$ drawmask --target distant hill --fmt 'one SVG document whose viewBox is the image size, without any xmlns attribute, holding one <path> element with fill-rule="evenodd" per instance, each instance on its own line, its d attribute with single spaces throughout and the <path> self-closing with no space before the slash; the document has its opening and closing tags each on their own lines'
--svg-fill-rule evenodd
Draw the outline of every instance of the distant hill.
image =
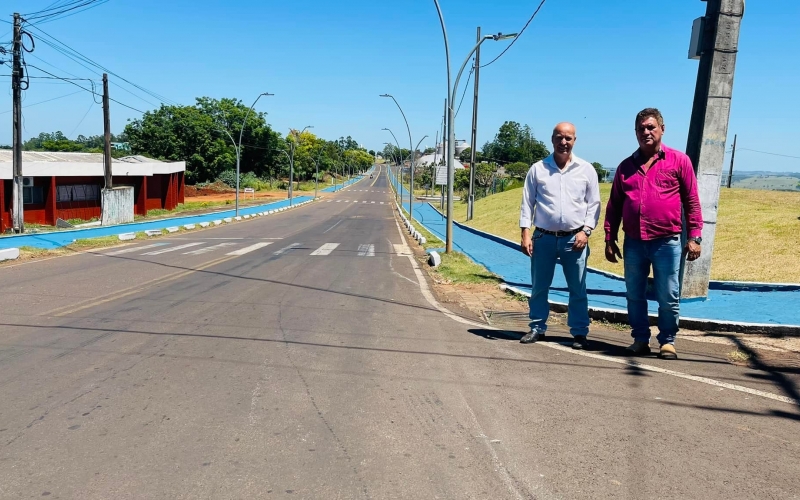
<svg viewBox="0 0 800 500">
<path fill-rule="evenodd" d="M 732 186 L 735 188 L 786 191 L 800 191 L 800 172 L 780 172 L 758 171 L 740 171 L 734 172 Z M 721 182 L 723 186 L 727 186 L 727 171 L 724 170 Z M 612 182 L 616 169 L 609 171 L 608 182 Z"/>
</svg>

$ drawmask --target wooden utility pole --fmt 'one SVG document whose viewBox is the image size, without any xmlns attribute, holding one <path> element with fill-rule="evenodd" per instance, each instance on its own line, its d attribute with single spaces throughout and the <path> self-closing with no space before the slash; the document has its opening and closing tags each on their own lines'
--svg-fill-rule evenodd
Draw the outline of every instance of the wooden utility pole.
<svg viewBox="0 0 800 500">
<path fill-rule="evenodd" d="M 732 153 L 730 163 L 729 174 L 727 182 L 727 188 L 730 189 L 732 184 L 732 179 L 734 166 L 734 162 L 736 147 L 737 136 L 735 133 L 732 149 Z"/>
<path fill-rule="evenodd" d="M 479 79 L 480 61 L 480 46 L 479 44 L 475 54 L 474 71 L 474 85 L 473 108 L 472 122 L 471 145 L 470 170 L 469 177 L 469 192 L 467 212 L 467 220 L 472 220 L 474 207 L 474 190 L 475 176 L 476 154 L 477 130 L 478 104 Z M 481 42 L 481 28 L 477 27 L 477 43 Z"/>
<path fill-rule="evenodd" d="M 21 42 L 22 31 L 21 26 L 21 16 L 14 12 L 13 19 L 12 73 L 12 107 L 13 153 L 12 157 L 13 169 L 12 214 L 12 225 L 14 232 L 24 233 L 24 205 L 22 159 L 22 137 L 21 94 L 22 87 Z"/>
<path fill-rule="evenodd" d="M 109 189 L 113 188 L 112 175 L 111 138 L 110 114 L 109 109 L 109 97 L 108 78 L 106 73 L 103 73 L 102 77 L 103 85 L 103 101 L 104 127 L 104 165 L 105 189 Z"/>
<path fill-rule="evenodd" d="M 707 0 L 707 8 L 700 40 L 701 54 L 687 145 L 687 152 L 697 173 L 698 185 L 704 223 L 702 247 L 702 253 L 699 259 L 685 264 L 682 285 L 682 296 L 686 298 L 707 297 L 716 229 L 718 203 L 721 185 L 725 148 L 730 111 L 740 25 L 744 10 L 744 0 Z"/>
</svg>

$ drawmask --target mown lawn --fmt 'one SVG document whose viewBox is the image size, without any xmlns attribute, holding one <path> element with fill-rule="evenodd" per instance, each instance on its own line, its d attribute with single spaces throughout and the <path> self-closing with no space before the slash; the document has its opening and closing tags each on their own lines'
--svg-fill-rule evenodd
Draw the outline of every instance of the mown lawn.
<svg viewBox="0 0 800 500">
<path fill-rule="evenodd" d="M 727 280 L 800 283 L 800 246 L 797 241 L 800 233 L 800 193 L 742 189 L 721 190 L 716 239 L 712 264 L 712 279 Z M 479 200 L 475 204 L 474 219 L 468 225 L 514 241 L 519 241 L 520 233 L 518 224 L 522 190 L 514 189 Z M 622 264 L 612 264 L 606 261 L 603 255 L 604 246 L 602 228 L 605 212 L 605 206 L 610 190 L 610 184 L 601 184 L 602 209 L 598 231 L 590 239 L 590 266 L 619 274 L 623 272 Z M 461 222 L 466 220 L 466 203 L 456 202 L 454 206 L 454 220 Z"/>
</svg>

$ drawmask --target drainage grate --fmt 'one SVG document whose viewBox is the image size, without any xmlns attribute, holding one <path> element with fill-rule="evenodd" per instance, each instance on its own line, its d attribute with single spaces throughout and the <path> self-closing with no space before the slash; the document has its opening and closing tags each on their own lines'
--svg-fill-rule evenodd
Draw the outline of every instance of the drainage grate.
<svg viewBox="0 0 800 500">
<path fill-rule="evenodd" d="M 516 331 L 527 332 L 529 328 L 529 321 L 528 314 L 524 312 L 514 311 L 505 311 L 485 310 L 483 312 L 483 316 L 490 325 L 508 330 L 509 331 Z"/>
</svg>

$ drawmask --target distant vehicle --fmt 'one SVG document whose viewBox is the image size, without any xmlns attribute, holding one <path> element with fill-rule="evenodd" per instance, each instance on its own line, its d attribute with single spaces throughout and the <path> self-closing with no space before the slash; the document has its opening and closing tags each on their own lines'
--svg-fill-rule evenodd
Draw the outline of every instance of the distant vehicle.
<svg viewBox="0 0 800 500">
<path fill-rule="evenodd" d="M 374 178 L 373 177 L 373 174 L 370 174 L 370 179 Z"/>
</svg>

